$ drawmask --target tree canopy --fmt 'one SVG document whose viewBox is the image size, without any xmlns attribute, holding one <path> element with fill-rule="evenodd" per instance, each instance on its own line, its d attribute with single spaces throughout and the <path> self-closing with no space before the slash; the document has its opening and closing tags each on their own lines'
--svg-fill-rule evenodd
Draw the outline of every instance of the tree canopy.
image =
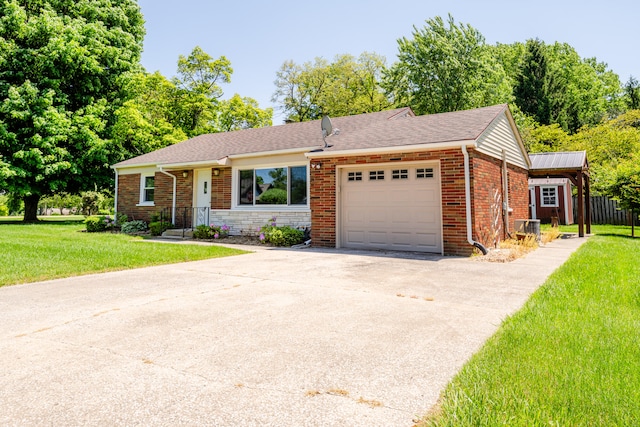
<svg viewBox="0 0 640 427">
<path fill-rule="evenodd" d="M 391 104 L 379 86 L 386 61 L 383 57 L 374 53 L 364 52 L 357 58 L 349 54 L 337 55 L 332 63 L 323 58 L 316 58 L 314 62 L 307 62 L 301 65 L 297 64 L 292 61 L 285 61 L 276 75 L 276 89 L 271 100 L 280 104 L 282 110 L 290 121 L 304 121 L 317 119 L 326 114 L 333 116 L 343 116 L 380 111 L 388 108 Z"/>
<path fill-rule="evenodd" d="M 492 52 L 481 33 L 469 25 L 457 24 L 450 14 L 447 23 L 440 16 L 427 20 L 424 28 L 414 27 L 413 38 L 409 39 L 405 38 L 398 40 L 398 61 L 385 72 L 383 86 L 396 105 L 407 105 L 412 107 L 417 114 L 427 114 L 461 110 L 508 102 L 511 98 L 512 90 L 503 67 Z"/>
<path fill-rule="evenodd" d="M 59 191 L 76 191 L 105 184 L 110 178 L 111 151 L 105 132 L 114 110 L 120 102 L 121 79 L 124 74 L 138 68 L 144 33 L 143 19 L 135 0 L 94 1 L 90 0 L 58 0 L 27 2 L 9 0 L 0 3 L 0 139 L 0 182 L 5 189 L 25 201 L 25 220 L 35 220 L 39 197 Z"/>
</svg>

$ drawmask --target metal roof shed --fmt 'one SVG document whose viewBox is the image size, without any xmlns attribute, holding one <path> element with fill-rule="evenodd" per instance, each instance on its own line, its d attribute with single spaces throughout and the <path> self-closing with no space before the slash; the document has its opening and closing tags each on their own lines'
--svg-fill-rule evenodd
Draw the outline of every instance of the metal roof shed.
<svg viewBox="0 0 640 427">
<path fill-rule="evenodd" d="M 584 238 L 585 232 L 585 223 L 587 235 L 591 233 L 591 223 L 590 192 L 589 169 L 586 151 L 577 151 L 575 152 L 554 152 L 530 154 L 531 166 L 529 173 L 530 178 L 567 178 L 578 188 L 578 222 L 579 236 Z"/>
</svg>

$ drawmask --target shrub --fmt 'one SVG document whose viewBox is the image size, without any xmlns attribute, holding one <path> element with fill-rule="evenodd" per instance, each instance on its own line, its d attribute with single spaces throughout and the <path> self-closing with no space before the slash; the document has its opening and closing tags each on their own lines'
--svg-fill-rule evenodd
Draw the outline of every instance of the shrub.
<svg viewBox="0 0 640 427">
<path fill-rule="evenodd" d="M 260 240 L 264 243 L 269 243 L 275 246 L 291 246 L 302 243 L 304 240 L 304 231 L 288 226 L 282 226 L 278 227 L 276 223 L 276 219 L 274 216 L 270 222 L 261 228 Z"/>
<path fill-rule="evenodd" d="M 193 237 L 197 239 L 217 239 L 227 237 L 230 229 L 230 227 L 226 225 L 218 226 L 212 224 L 209 226 L 205 225 L 201 225 L 197 226 L 193 233 Z"/>
<path fill-rule="evenodd" d="M 146 231 L 148 227 L 146 222 L 142 220 L 135 220 L 131 221 L 122 223 L 121 228 L 121 232 L 127 234 L 131 234 L 138 233 Z"/>
<path fill-rule="evenodd" d="M 154 236 L 158 236 L 171 227 L 171 223 L 167 221 L 154 221 L 149 224 L 149 228 L 152 235 Z"/>
<path fill-rule="evenodd" d="M 8 216 L 9 214 L 9 210 L 7 206 L 1 205 L 0 206 L 0 216 Z"/>
<path fill-rule="evenodd" d="M 113 225 L 110 218 L 106 216 L 90 216 L 85 219 L 86 231 L 89 232 L 101 232 L 105 231 Z"/>
</svg>

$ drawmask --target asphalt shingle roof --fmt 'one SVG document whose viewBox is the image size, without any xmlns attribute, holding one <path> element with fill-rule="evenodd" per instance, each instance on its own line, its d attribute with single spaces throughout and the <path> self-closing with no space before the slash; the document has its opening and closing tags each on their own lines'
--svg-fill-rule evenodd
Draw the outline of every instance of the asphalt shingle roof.
<svg viewBox="0 0 640 427">
<path fill-rule="evenodd" d="M 477 109 L 419 116 L 415 116 L 410 108 L 404 108 L 352 116 L 332 118 L 333 128 L 341 130 L 339 134 L 328 137 L 327 142 L 333 146 L 324 150 L 325 152 L 393 147 L 444 142 L 475 140 L 483 133 L 494 119 L 508 108 L 506 104 Z M 114 168 L 153 164 L 178 164 L 214 161 L 230 156 L 243 154 L 275 152 L 289 150 L 323 148 L 323 143 L 320 120 L 222 133 L 201 135 L 180 143 L 118 163 Z"/>
</svg>

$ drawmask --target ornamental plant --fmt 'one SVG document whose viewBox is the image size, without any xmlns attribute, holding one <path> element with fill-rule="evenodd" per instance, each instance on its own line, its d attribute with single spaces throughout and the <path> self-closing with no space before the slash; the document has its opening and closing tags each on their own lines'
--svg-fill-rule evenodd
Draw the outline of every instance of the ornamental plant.
<svg viewBox="0 0 640 427">
<path fill-rule="evenodd" d="M 206 240 L 214 239 L 218 239 L 228 237 L 230 229 L 230 227 L 226 224 L 219 226 L 214 225 L 216 224 L 210 224 L 209 226 L 205 225 L 201 225 L 197 226 L 193 233 L 193 237 L 197 239 L 208 239 Z"/>
<path fill-rule="evenodd" d="M 302 243 L 304 240 L 304 231 L 288 226 L 277 226 L 276 217 L 272 217 L 268 223 L 261 228 L 259 238 L 262 243 L 268 243 L 277 246 L 291 246 Z"/>
</svg>

